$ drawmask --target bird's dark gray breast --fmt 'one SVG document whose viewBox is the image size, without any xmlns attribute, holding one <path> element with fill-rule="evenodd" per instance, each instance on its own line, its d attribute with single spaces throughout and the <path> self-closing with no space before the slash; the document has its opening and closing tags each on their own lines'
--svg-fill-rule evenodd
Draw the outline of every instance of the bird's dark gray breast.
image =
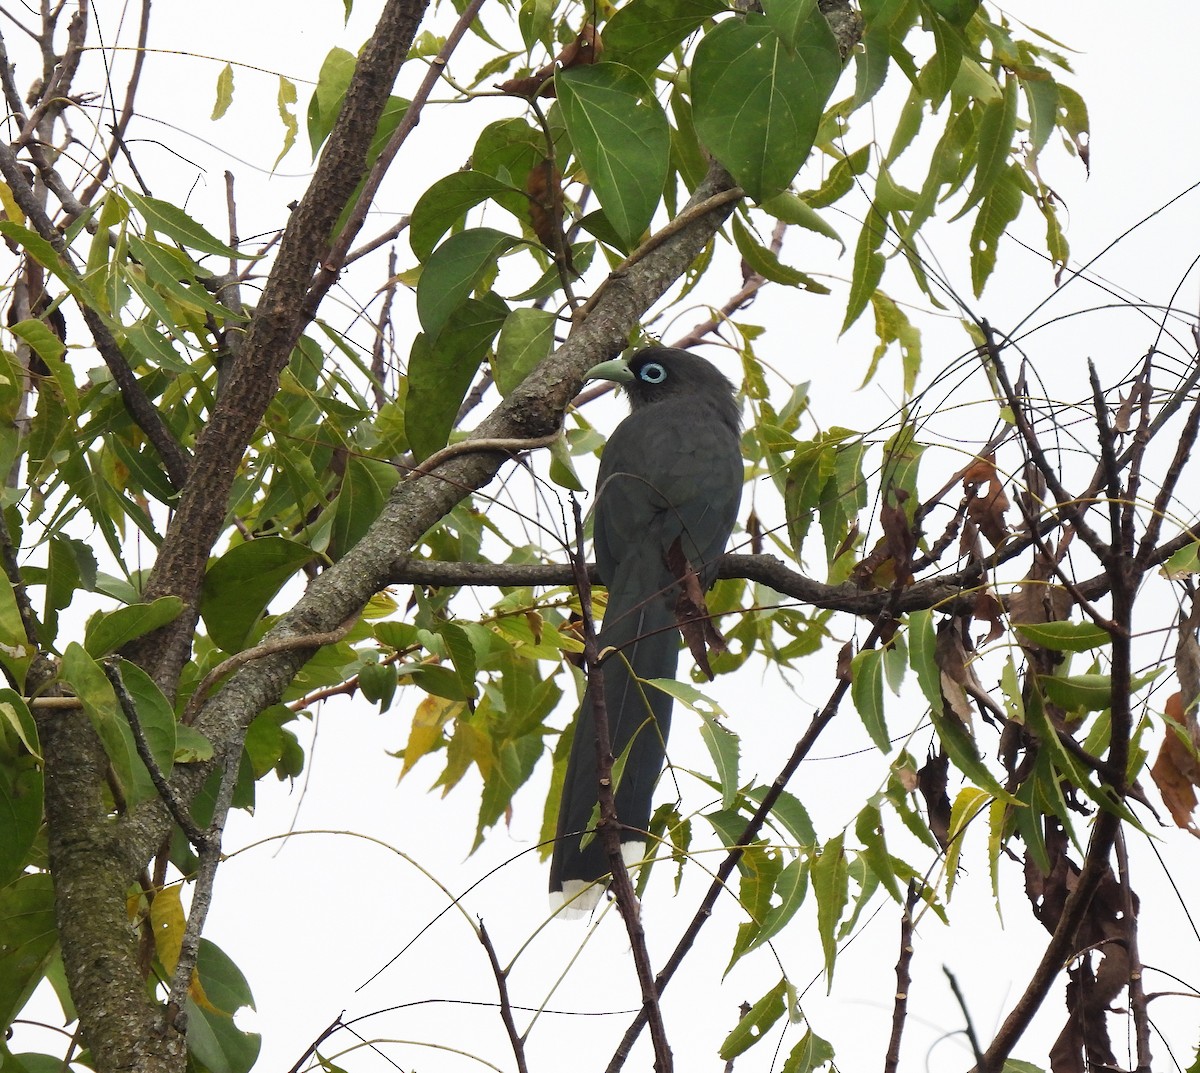
<svg viewBox="0 0 1200 1073">
<path fill-rule="evenodd" d="M 594 536 L 597 565 L 602 579 L 611 586 L 623 574 L 632 570 L 646 580 L 649 574 L 671 580 L 665 557 L 676 538 L 706 587 L 715 577 L 715 560 L 722 552 L 740 502 L 743 474 L 738 429 L 729 419 L 729 406 L 713 404 L 693 394 L 682 394 L 636 409 L 612 434 L 603 453 L 597 485 Z"/>
</svg>

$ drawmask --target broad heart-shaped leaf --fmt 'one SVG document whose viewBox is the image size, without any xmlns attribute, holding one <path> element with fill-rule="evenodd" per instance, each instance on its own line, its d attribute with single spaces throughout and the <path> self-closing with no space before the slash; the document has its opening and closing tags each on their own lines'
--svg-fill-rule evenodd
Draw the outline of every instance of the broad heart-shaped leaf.
<svg viewBox="0 0 1200 1073">
<path fill-rule="evenodd" d="M 43 779 L 39 764 L 32 755 L 25 754 L 20 756 L 9 756 L 0 768 L 0 887 L 14 879 L 23 872 L 42 820 L 43 792 Z M 11 709 L 18 703 L 24 706 L 19 696 L 10 690 L 3 690 L 11 699 L 2 702 Z"/>
<path fill-rule="evenodd" d="M 583 166 L 607 218 L 627 245 L 633 246 L 648 227 L 660 201 L 669 169 L 670 129 L 666 116 L 643 77 L 631 68 L 615 63 L 607 62 L 561 70 L 554 76 L 561 112 L 576 156 Z"/>
<path fill-rule="evenodd" d="M 210 567 L 205 578 L 200 610 L 211 640 L 227 653 L 241 650 L 262 613 L 285 582 L 315 556 L 312 550 L 304 545 L 278 537 L 263 537 L 234 546 Z"/>
<path fill-rule="evenodd" d="M 507 305 L 493 292 L 482 300 L 469 299 L 453 311 L 442 330 L 435 335 L 419 334 L 414 340 L 410 354 L 405 405 L 405 428 L 410 447 L 415 457 L 421 461 L 447 444 L 458 410 L 477 370 L 486 357 L 492 341 L 501 328 L 509 312 Z"/>
<path fill-rule="evenodd" d="M 206 939 L 201 939 L 196 970 L 203 1002 L 187 998 L 188 1028 L 187 1046 L 191 1056 L 199 1066 L 213 1073 L 248 1073 L 258 1056 L 261 1045 L 260 1035 L 238 1029 L 233 1017 L 242 1008 L 254 1009 L 253 997 L 244 975 L 220 948 Z"/>
<path fill-rule="evenodd" d="M 341 556 L 358 542 L 378 516 L 399 476 L 396 467 L 381 460 L 351 456 L 348 461 L 335 512 L 330 555 Z"/>
<path fill-rule="evenodd" d="M 621 6 L 604 27 L 604 45 L 607 56 L 644 74 L 652 72 L 673 49 L 711 17 L 728 8 L 718 0 L 631 0 Z"/>
<path fill-rule="evenodd" d="M 814 10 L 796 29 L 794 50 L 788 47 L 763 16 L 755 14 L 721 23 L 700 41 L 692 67 L 693 113 L 697 133 L 707 147 L 755 201 L 765 200 L 785 190 L 808 156 L 825 106 L 837 81 L 841 67 L 837 44 L 823 16 Z"/>
<path fill-rule="evenodd" d="M 29 873 L 19 877 L 12 883 L 0 889 L 0 1023 L 7 1026 L 20 1011 L 43 976 L 57 943 L 57 930 L 55 922 L 53 885 L 48 873 Z"/>
<path fill-rule="evenodd" d="M 157 685 L 139 666 L 123 659 L 120 664 L 121 679 L 134 704 L 140 726 L 150 751 L 160 771 L 164 776 L 169 777 L 175 760 L 177 723 L 171 705 Z"/>
<path fill-rule="evenodd" d="M 438 180 L 419 198 L 412 211 L 409 229 L 409 241 L 414 254 L 422 261 L 426 261 L 441 237 L 461 220 L 469 209 L 498 194 L 514 192 L 514 188 L 491 175 L 475 171 L 461 171 L 452 173 Z"/>
<path fill-rule="evenodd" d="M 531 307 L 521 307 L 513 310 L 508 316 L 500 332 L 492 362 L 492 367 L 496 385 L 502 395 L 507 395 L 549 354 L 553 345 L 556 317 L 552 312 Z"/>
<path fill-rule="evenodd" d="M 455 234 L 440 245 L 429 258 L 421 274 L 416 297 L 417 313 L 423 329 L 429 337 L 437 336 L 446 324 L 452 313 L 466 301 L 480 279 L 493 268 L 499 257 L 521 241 L 517 238 L 490 228 L 473 228 Z"/>
<path fill-rule="evenodd" d="M 85 628 L 84 648 L 94 658 L 99 658 L 117 650 L 130 641 L 146 634 L 174 620 L 182 612 L 183 602 L 178 596 L 165 596 L 146 604 L 135 604 L 108 612 L 97 612 L 90 617 Z"/>
</svg>

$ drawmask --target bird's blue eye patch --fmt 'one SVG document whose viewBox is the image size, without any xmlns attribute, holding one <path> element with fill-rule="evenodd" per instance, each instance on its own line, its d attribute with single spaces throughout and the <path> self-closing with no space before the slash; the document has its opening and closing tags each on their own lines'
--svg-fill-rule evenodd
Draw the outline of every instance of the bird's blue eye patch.
<svg viewBox="0 0 1200 1073">
<path fill-rule="evenodd" d="M 640 379 L 649 384 L 660 384 L 666 379 L 667 373 L 664 367 L 660 364 L 656 362 L 648 362 L 640 369 L 638 374 Z"/>
</svg>

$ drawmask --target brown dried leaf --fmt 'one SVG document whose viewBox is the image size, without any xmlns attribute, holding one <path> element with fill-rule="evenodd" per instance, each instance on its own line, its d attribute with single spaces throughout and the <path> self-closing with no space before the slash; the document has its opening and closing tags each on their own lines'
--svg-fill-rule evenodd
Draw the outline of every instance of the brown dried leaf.
<svg viewBox="0 0 1200 1073">
<path fill-rule="evenodd" d="M 1009 528 L 1004 515 L 1011 504 L 1005 492 L 1001 478 L 997 472 L 994 453 L 976 459 L 964 472 L 963 487 L 967 500 L 967 516 L 994 548 L 998 548 L 1009 536 Z"/>
<path fill-rule="evenodd" d="M 952 712 L 968 727 L 972 726 L 974 710 L 970 700 L 970 691 L 982 692 L 983 688 L 969 663 L 967 650 L 964 644 L 959 619 L 946 618 L 938 627 L 935 650 L 935 660 L 939 668 L 943 698 L 947 709 Z"/>
<path fill-rule="evenodd" d="M 587 23 L 575 39 L 570 43 L 548 64 L 535 73 L 523 78 L 511 79 L 495 86 L 502 93 L 531 99 L 535 97 L 554 98 L 556 94 L 553 77 L 557 70 L 595 63 L 602 48 L 600 36 L 593 24 Z"/>
<path fill-rule="evenodd" d="M 683 551 L 678 537 L 667 551 L 666 562 L 680 585 L 674 610 L 677 624 L 697 665 L 710 681 L 714 678 L 708 656 L 709 651 L 724 652 L 728 650 L 724 638 L 716 627 L 708 610 L 698 576 Z"/>
<path fill-rule="evenodd" d="M 927 807 L 929 828 L 941 848 L 946 849 L 949 844 L 949 830 L 951 818 L 951 805 L 947 792 L 949 759 L 944 753 L 929 753 L 926 764 L 917 772 L 919 789 Z"/>
<path fill-rule="evenodd" d="M 1157 757 L 1151 768 L 1151 776 L 1176 825 L 1200 838 L 1200 829 L 1192 817 L 1198 802 L 1194 787 L 1200 785 L 1200 762 L 1194 745 L 1188 744 L 1192 736 L 1185 721 L 1181 693 L 1175 693 L 1168 698 L 1165 707 L 1168 726 Z"/>
</svg>

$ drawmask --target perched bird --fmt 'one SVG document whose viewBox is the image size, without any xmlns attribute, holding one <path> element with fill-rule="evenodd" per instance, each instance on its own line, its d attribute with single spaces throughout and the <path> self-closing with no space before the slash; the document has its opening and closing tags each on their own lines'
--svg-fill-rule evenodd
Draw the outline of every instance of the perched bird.
<svg viewBox="0 0 1200 1073">
<path fill-rule="evenodd" d="M 598 639 L 612 752 L 617 761 L 629 750 L 616 784 L 615 804 L 627 863 L 643 859 L 654 787 L 663 766 L 672 705 L 671 697 L 643 680 L 675 677 L 679 646 L 677 615 L 703 615 L 702 593 L 711 586 L 737 514 L 743 481 L 739 411 L 732 384 L 708 361 L 682 350 L 653 347 L 594 367 L 587 378 L 612 380 L 624 385 L 632 412 L 610 436 L 601 458 L 594 505 L 594 545 L 597 570 L 608 591 L 607 607 Z M 594 722 L 590 687 L 582 701 L 563 787 L 550 872 L 551 905 L 568 903 L 563 915 L 578 915 L 594 907 L 604 886 L 596 882 L 611 870 L 599 835 L 580 845 L 592 825 L 599 794 Z"/>
</svg>

